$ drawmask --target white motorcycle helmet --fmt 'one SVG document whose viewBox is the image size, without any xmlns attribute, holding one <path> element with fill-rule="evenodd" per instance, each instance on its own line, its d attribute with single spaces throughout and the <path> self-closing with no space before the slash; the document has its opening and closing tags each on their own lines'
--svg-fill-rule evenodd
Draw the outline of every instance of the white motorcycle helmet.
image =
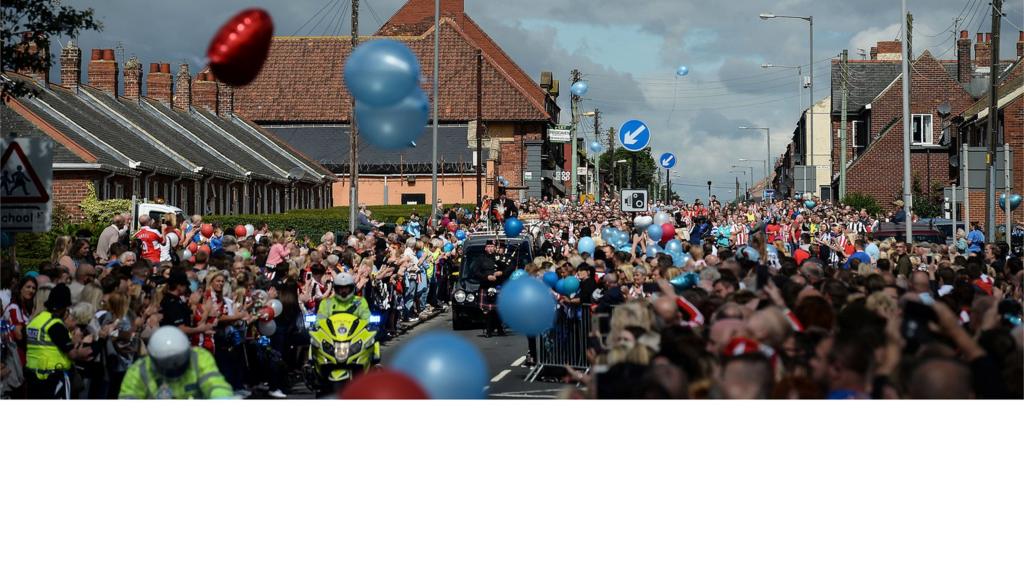
<svg viewBox="0 0 1024 576">
<path fill-rule="evenodd" d="M 335 294 L 342 302 L 347 303 L 352 300 L 355 292 L 355 280 L 353 276 L 346 271 L 335 276 L 333 280 L 334 290 Z"/>
<path fill-rule="evenodd" d="M 188 337 L 178 328 L 171 326 L 164 326 L 155 331 L 150 338 L 148 345 L 148 351 L 152 364 L 159 374 L 168 378 L 175 378 L 181 376 L 188 369 L 191 346 Z"/>
</svg>

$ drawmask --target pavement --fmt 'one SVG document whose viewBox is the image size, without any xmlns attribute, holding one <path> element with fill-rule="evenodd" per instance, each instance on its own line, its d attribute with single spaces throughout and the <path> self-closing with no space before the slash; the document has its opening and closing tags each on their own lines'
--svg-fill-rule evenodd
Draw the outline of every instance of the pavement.
<svg viewBox="0 0 1024 576">
<path fill-rule="evenodd" d="M 489 338 L 484 336 L 482 328 L 455 332 L 473 343 L 482 352 L 486 359 L 491 380 L 487 390 L 489 399 L 556 399 L 564 387 L 557 383 L 547 382 L 527 382 L 526 378 L 530 371 L 530 367 L 525 365 L 528 346 L 526 337 L 510 333 L 503 337 L 496 336 Z M 406 332 L 382 345 L 382 365 L 387 366 L 389 361 L 401 346 L 416 337 L 430 331 L 452 331 L 451 312 L 443 312 L 412 327 Z M 312 394 L 301 385 L 293 388 L 292 392 L 288 395 L 288 399 L 312 399 Z"/>
</svg>

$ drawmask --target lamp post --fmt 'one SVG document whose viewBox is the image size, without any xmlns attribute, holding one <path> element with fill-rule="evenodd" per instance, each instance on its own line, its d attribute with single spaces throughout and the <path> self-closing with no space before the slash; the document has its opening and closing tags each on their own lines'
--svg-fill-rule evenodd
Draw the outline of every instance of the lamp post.
<svg viewBox="0 0 1024 576">
<path fill-rule="evenodd" d="M 810 101 L 811 119 L 809 123 L 808 132 L 810 142 L 808 160 L 806 164 L 811 166 L 815 165 L 813 150 L 814 146 L 814 135 L 813 128 L 814 122 L 813 115 L 814 101 L 813 97 L 814 93 L 814 56 L 813 47 L 814 43 L 813 26 L 813 16 L 804 16 L 778 15 L 771 13 L 763 13 L 758 16 L 763 20 L 774 19 L 778 18 L 803 20 L 809 23 L 809 49 L 810 55 L 809 59 L 810 77 Z"/>
<path fill-rule="evenodd" d="M 620 165 L 628 163 L 628 161 L 624 159 L 620 159 L 615 161 L 616 171 L 618 178 L 618 189 L 621 195 L 622 187 L 622 178 L 623 180 L 622 173 L 616 168 Z"/>
<path fill-rule="evenodd" d="M 748 175 L 748 173 L 746 169 L 742 169 L 740 170 L 730 170 L 730 174 L 739 175 L 743 175 L 745 180 Z M 738 190 L 737 193 L 735 200 L 737 202 L 739 202 Z M 746 184 L 745 181 L 744 184 Z"/>
<path fill-rule="evenodd" d="M 747 189 L 747 198 L 749 198 L 749 192 L 753 185 L 753 172 L 754 170 L 753 165 L 748 164 L 744 165 L 732 165 L 731 168 L 738 168 L 742 170 L 746 176 L 749 170 L 749 177 Z M 738 161 L 743 162 L 747 162 L 747 159 L 738 159 Z"/>
<path fill-rule="evenodd" d="M 599 193 L 595 188 L 600 186 L 599 173 L 600 175 L 599 169 L 600 153 L 594 152 L 595 164 L 595 175 L 588 175 L 588 191 L 590 195 L 594 195 L 596 201 L 598 199 Z M 583 112 L 581 116 L 588 117 L 593 117 L 597 116 L 597 111 Z M 590 149 L 585 140 L 585 150 L 590 151 Z"/>
</svg>

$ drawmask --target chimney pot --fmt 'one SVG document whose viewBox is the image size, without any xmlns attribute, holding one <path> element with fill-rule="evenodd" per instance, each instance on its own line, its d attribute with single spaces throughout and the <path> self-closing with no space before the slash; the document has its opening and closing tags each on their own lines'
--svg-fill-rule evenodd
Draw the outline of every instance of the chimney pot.
<svg viewBox="0 0 1024 576">
<path fill-rule="evenodd" d="M 158 63 L 151 63 L 150 66 L 150 73 L 159 73 L 160 71 L 160 64 Z"/>
<path fill-rule="evenodd" d="M 95 49 L 95 48 L 91 50 L 91 61 L 94 61 L 101 60 L 103 55 L 103 50 L 101 49 Z"/>
<path fill-rule="evenodd" d="M 103 60 L 110 61 L 115 61 L 116 59 L 115 53 L 113 49 L 103 49 Z"/>
<path fill-rule="evenodd" d="M 960 33 L 959 37 L 962 39 L 969 39 L 969 32 L 966 30 L 961 30 Z"/>
<path fill-rule="evenodd" d="M 1024 42 L 1024 31 L 1019 31 L 1018 36 L 1018 42 Z"/>
<path fill-rule="evenodd" d="M 161 63 L 160 66 L 160 72 L 163 73 L 170 74 L 170 64 L 168 63 Z"/>
<path fill-rule="evenodd" d="M 978 31 L 976 41 L 980 43 L 985 41 L 985 37 L 984 33 Z"/>
</svg>

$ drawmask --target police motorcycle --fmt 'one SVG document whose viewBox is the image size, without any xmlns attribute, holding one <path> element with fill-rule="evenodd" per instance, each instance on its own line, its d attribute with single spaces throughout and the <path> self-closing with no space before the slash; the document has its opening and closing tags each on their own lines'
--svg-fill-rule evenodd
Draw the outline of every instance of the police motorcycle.
<svg viewBox="0 0 1024 576">
<path fill-rule="evenodd" d="M 379 364 L 381 360 L 380 347 L 377 337 L 380 315 L 371 315 L 369 322 L 362 320 L 356 315 L 340 312 L 324 319 L 317 319 L 316 314 L 307 314 L 306 319 L 310 337 L 308 360 L 305 371 L 307 387 L 319 398 L 333 397 L 353 378 Z"/>
</svg>

